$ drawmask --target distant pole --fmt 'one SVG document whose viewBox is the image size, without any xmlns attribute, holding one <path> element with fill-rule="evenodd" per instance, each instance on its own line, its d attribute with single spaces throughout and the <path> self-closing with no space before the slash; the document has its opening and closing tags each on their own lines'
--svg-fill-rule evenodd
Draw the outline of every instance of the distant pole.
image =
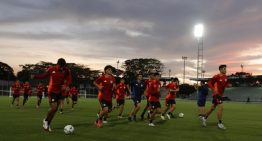
<svg viewBox="0 0 262 141">
<path fill-rule="evenodd" d="M 171 69 L 168 70 L 169 74 L 169 81 L 170 79 Z"/>
<path fill-rule="evenodd" d="M 119 60 L 115 63 L 117 63 L 117 68 L 118 70 Z"/>
<path fill-rule="evenodd" d="M 245 65 L 241 64 L 241 72 L 245 72 L 243 70 L 244 66 Z"/>
<path fill-rule="evenodd" d="M 184 64 L 183 77 L 183 85 L 185 82 L 185 62 L 187 59 L 187 57 L 186 56 L 182 56 L 183 62 L 184 60 Z"/>
</svg>

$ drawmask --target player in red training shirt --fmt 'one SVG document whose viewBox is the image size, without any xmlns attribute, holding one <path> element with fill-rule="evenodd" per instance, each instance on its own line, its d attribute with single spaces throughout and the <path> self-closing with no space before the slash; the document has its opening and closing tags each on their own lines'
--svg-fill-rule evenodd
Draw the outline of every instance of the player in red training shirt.
<svg viewBox="0 0 262 141">
<path fill-rule="evenodd" d="M 160 93 L 160 89 L 161 85 L 159 79 L 160 81 L 160 75 L 159 73 L 155 73 L 155 79 L 148 83 L 146 87 L 146 92 L 148 93 L 149 97 L 148 99 L 149 103 L 150 110 L 149 123 L 148 125 L 151 126 L 155 126 L 153 122 L 154 119 L 156 114 L 161 114 L 161 109 L 160 98 L 161 94 Z"/>
<path fill-rule="evenodd" d="M 178 78 L 171 78 L 171 82 L 166 86 L 167 92 L 166 98 L 165 107 L 161 116 L 162 119 L 165 119 L 165 113 L 167 117 L 168 119 L 172 119 L 170 118 L 175 116 L 173 116 L 173 111 L 174 111 L 176 107 L 176 103 L 175 98 L 176 98 L 176 94 L 179 90 L 179 82 Z M 168 113 L 166 114 L 169 108 L 170 109 Z"/>
<path fill-rule="evenodd" d="M 97 128 L 101 128 L 103 123 L 103 117 L 106 117 L 108 113 L 112 110 L 112 99 L 114 90 L 116 86 L 115 85 L 115 79 L 113 75 L 112 74 L 113 69 L 115 69 L 110 65 L 106 65 L 104 69 L 104 74 L 98 78 L 94 81 L 94 85 L 98 88 L 98 98 L 100 105 L 101 109 L 99 113 L 98 118 L 95 123 Z"/>
<path fill-rule="evenodd" d="M 39 82 L 36 89 L 37 93 L 37 106 L 35 107 L 39 108 L 40 104 L 41 104 L 42 98 L 43 95 L 45 90 L 45 86 L 40 82 Z"/>
<path fill-rule="evenodd" d="M 72 111 L 74 109 L 74 105 L 77 104 L 78 97 L 79 91 L 77 87 L 75 86 L 73 86 L 70 90 L 70 94 L 72 101 Z"/>
<path fill-rule="evenodd" d="M 65 99 L 68 105 L 69 104 L 69 100 L 68 96 L 69 98 L 70 89 L 68 86 L 66 89 L 62 91 L 62 99 L 60 105 L 60 112 L 59 110 L 60 114 L 63 114 L 64 106 Z"/>
<path fill-rule="evenodd" d="M 122 118 L 122 114 L 124 109 L 125 100 L 125 96 L 127 91 L 127 85 L 125 83 L 125 79 L 123 78 L 122 77 L 119 84 L 117 84 L 115 93 L 116 95 L 117 108 L 119 108 L 119 111 L 118 118 Z"/>
<path fill-rule="evenodd" d="M 149 109 L 149 94 L 146 90 L 146 88 L 144 93 L 146 97 L 147 102 L 146 106 L 145 106 L 143 111 L 140 116 L 141 116 L 141 120 L 144 120 L 144 115 L 146 112 L 150 112 L 148 111 Z M 155 75 L 156 71 L 154 70 L 150 70 L 149 73 L 149 79 L 145 81 L 145 85 L 147 86 L 150 82 L 151 84 L 154 79 L 155 81 Z M 148 113 L 148 117 L 149 119 L 149 115 Z"/>
<path fill-rule="evenodd" d="M 214 76 L 208 81 L 208 85 L 211 89 L 212 91 L 212 95 L 213 99 L 212 102 L 213 104 L 206 114 L 205 120 L 206 119 L 207 119 L 210 114 L 214 111 L 216 107 L 218 108 L 217 115 L 218 123 L 218 127 L 221 129 L 226 129 L 226 128 L 223 123 L 222 120 L 223 104 L 222 99 L 224 92 L 225 89 L 228 85 L 229 87 L 228 78 L 226 75 L 226 65 L 220 65 L 219 68 L 220 73 Z"/>
<path fill-rule="evenodd" d="M 16 80 L 14 84 L 13 84 L 11 88 L 13 97 L 12 104 L 13 107 L 15 100 L 16 102 L 16 107 L 19 108 L 19 100 L 20 94 L 22 87 L 19 80 Z"/>
<path fill-rule="evenodd" d="M 48 94 L 50 98 L 50 108 L 45 119 L 43 121 L 43 127 L 45 131 L 47 131 L 51 132 L 50 124 L 51 124 L 53 118 L 56 113 L 61 102 L 63 97 L 62 92 L 63 91 L 69 88 L 69 86 L 72 80 L 70 70 L 66 67 L 66 63 L 65 59 L 61 58 L 59 58 L 55 66 L 49 68 L 45 73 L 38 75 L 34 75 L 30 76 L 33 78 L 42 79 L 49 77 L 50 77 L 49 85 L 48 90 Z"/>
<path fill-rule="evenodd" d="M 23 107 L 28 100 L 28 97 L 32 95 L 32 89 L 30 83 L 27 81 L 26 81 L 23 86 L 23 97 L 24 95 L 23 103 Z"/>
</svg>

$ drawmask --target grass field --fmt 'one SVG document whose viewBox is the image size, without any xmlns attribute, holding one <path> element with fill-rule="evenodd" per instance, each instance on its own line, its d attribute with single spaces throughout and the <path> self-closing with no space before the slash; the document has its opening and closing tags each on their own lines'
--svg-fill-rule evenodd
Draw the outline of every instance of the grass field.
<svg viewBox="0 0 262 141">
<path fill-rule="evenodd" d="M 128 122 L 126 117 L 132 105 L 130 100 L 126 100 L 126 108 L 124 112 L 125 119 L 117 119 L 117 111 L 112 112 L 108 124 L 104 124 L 104 127 L 100 129 L 95 128 L 94 123 L 98 109 L 98 103 L 96 99 L 79 99 L 79 102 L 76 106 L 75 110 L 71 110 L 69 105 L 65 105 L 65 110 L 64 114 L 57 113 L 51 126 L 53 131 L 50 134 L 42 130 L 42 121 L 46 114 L 48 109 L 47 99 L 44 99 L 40 108 L 36 109 L 35 105 L 36 101 L 36 97 L 31 97 L 26 106 L 19 109 L 10 106 L 11 97 L 0 97 L 0 141 L 66 141 L 78 141 L 82 140 L 89 141 L 158 141 L 204 141 L 237 141 L 241 140 L 260 141 L 262 138 L 262 119 L 261 121 L 262 114 L 261 110 L 262 104 L 252 104 L 236 103 L 232 102 L 228 103 L 224 103 L 225 110 L 224 113 L 224 122 L 227 129 L 223 130 L 218 129 L 216 125 L 217 122 L 215 113 L 212 114 L 208 120 L 208 127 L 201 127 L 200 122 L 197 117 L 195 101 L 191 101 L 177 100 L 177 108 L 175 113 L 183 112 L 186 116 L 183 118 L 178 118 L 162 121 L 158 116 L 155 123 L 157 127 L 149 127 L 146 121 Z M 75 128 L 74 134 L 70 135 L 65 135 L 63 131 L 64 126 L 71 123 Z M 206 107 L 210 107 L 210 102 L 208 102 Z"/>
</svg>

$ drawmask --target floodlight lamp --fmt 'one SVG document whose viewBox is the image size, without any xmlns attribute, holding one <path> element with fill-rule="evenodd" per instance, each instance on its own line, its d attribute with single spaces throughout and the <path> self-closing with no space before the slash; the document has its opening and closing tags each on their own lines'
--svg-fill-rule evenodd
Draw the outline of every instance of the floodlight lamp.
<svg viewBox="0 0 262 141">
<path fill-rule="evenodd" d="M 203 24 L 197 24 L 196 26 L 195 24 L 194 31 L 194 35 L 196 38 L 200 38 L 203 37 L 204 28 Z"/>
</svg>

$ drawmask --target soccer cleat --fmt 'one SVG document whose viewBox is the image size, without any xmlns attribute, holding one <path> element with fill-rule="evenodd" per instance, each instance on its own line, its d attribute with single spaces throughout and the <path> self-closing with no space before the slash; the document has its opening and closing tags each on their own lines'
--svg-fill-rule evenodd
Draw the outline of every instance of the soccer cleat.
<svg viewBox="0 0 262 141">
<path fill-rule="evenodd" d="M 154 127 L 155 126 L 154 123 L 150 123 L 148 124 L 150 127 Z"/>
<path fill-rule="evenodd" d="M 97 119 L 95 123 L 97 128 L 101 128 L 103 123 L 103 121 L 99 119 Z"/>
<path fill-rule="evenodd" d="M 128 119 L 128 121 L 132 122 L 130 121 L 132 121 L 132 117 L 129 116 Z"/>
<path fill-rule="evenodd" d="M 50 126 L 48 128 L 49 133 L 50 132 L 52 132 L 52 130 Z"/>
<path fill-rule="evenodd" d="M 201 117 L 202 122 L 202 126 L 205 127 L 206 127 L 206 121 L 205 117 Z"/>
<path fill-rule="evenodd" d="M 43 120 L 43 127 L 45 131 L 49 131 L 49 129 L 48 120 L 47 122 L 44 118 Z"/>
<path fill-rule="evenodd" d="M 171 119 L 171 115 L 167 114 L 166 115 L 168 119 Z"/>
<path fill-rule="evenodd" d="M 218 123 L 218 128 L 226 130 L 225 129 L 227 128 L 222 124 L 224 123 Z"/>
<path fill-rule="evenodd" d="M 165 120 L 165 117 L 162 115 L 160 116 L 162 120 Z"/>
<path fill-rule="evenodd" d="M 106 124 L 109 122 L 107 120 L 103 120 L 103 123 Z"/>
</svg>

